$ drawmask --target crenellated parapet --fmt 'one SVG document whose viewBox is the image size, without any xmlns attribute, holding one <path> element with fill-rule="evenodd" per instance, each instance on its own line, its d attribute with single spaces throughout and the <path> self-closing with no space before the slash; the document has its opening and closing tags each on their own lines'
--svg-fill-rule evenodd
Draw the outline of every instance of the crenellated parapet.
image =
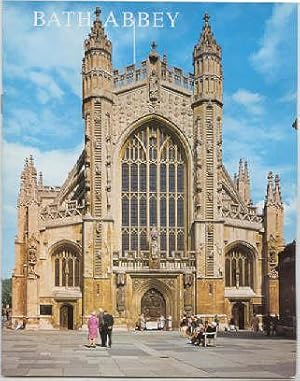
<svg viewBox="0 0 300 381">
<path fill-rule="evenodd" d="M 126 90 L 131 87 L 141 85 L 149 78 L 151 73 L 148 71 L 147 61 L 142 61 L 139 67 L 132 65 L 125 67 L 122 71 L 114 70 L 114 90 L 117 92 Z M 183 70 L 177 67 L 169 67 L 166 59 L 164 55 L 164 59 L 160 61 L 160 80 L 163 86 L 174 86 L 177 88 L 182 88 L 184 91 L 193 92 L 194 84 L 194 75 L 191 73 L 184 73 Z"/>
</svg>

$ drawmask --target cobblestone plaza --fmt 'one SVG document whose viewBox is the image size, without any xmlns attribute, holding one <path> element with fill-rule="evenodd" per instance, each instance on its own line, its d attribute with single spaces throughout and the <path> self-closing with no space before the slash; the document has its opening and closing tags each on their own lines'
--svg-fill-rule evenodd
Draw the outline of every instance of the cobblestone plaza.
<svg viewBox="0 0 300 381">
<path fill-rule="evenodd" d="M 163 332 L 159 331 L 135 332 L 115 331 L 113 335 L 113 346 L 109 349 L 98 346 L 94 349 L 84 347 L 87 343 L 87 333 L 83 331 L 14 331 L 4 329 L 2 333 L 2 376 L 19 377 L 43 377 L 47 376 L 58 377 L 102 377 L 175 378 L 179 379 L 190 378 L 212 379 L 217 378 L 259 380 L 257 379 L 282 380 L 289 379 L 295 375 L 296 369 L 296 341 L 285 338 L 275 337 L 267 337 L 262 334 L 255 336 L 252 332 L 226 333 L 221 333 L 217 339 L 217 347 L 195 347 L 187 343 L 188 339 L 180 337 L 178 332 Z"/>
</svg>

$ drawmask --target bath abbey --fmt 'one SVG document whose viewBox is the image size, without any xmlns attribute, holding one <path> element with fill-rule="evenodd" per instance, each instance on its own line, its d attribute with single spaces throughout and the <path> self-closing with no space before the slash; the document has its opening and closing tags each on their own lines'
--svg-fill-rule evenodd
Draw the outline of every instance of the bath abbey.
<svg viewBox="0 0 300 381">
<path fill-rule="evenodd" d="M 91 31 L 84 43 L 84 57 L 82 63 L 82 113 L 85 134 L 83 150 L 61 187 L 44 185 L 42 173 L 38 172 L 32 157 L 27 158 L 22 172 L 17 207 L 18 213 L 15 246 L 15 265 L 13 273 L 12 319 L 26 318 L 26 328 L 78 329 L 86 325 L 88 316 L 100 307 L 113 314 L 116 327 L 132 328 L 142 312 L 148 320 L 156 320 L 160 315 L 172 316 L 173 326 L 177 327 L 183 314 L 195 314 L 209 320 L 216 315 L 224 324 L 233 317 L 240 329 L 249 328 L 252 315 L 275 314 L 279 312 L 278 253 L 284 248 L 283 225 L 284 214 L 279 175 L 269 172 L 266 181 L 266 193 L 263 211 L 258 211 L 251 201 L 251 182 L 246 161 L 237 162 L 237 173 L 232 178 L 225 168 L 222 157 L 222 128 L 223 88 L 222 51 L 213 34 L 208 14 L 204 15 L 202 31 L 191 52 L 193 56 L 193 73 L 185 74 L 179 67 L 169 67 L 166 55 L 160 56 L 156 44 L 152 43 L 147 57 L 138 65 L 131 65 L 120 71 L 112 66 L 113 44 L 107 36 L 97 7 Z"/>
</svg>

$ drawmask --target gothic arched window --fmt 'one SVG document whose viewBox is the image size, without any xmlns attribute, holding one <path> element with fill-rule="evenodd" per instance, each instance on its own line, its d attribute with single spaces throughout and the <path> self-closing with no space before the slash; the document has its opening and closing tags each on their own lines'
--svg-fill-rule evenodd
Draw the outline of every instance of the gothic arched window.
<svg viewBox="0 0 300 381">
<path fill-rule="evenodd" d="M 80 287 L 80 271 L 81 265 L 79 256 L 77 251 L 73 248 L 63 245 L 61 245 L 55 249 L 52 256 L 54 263 L 54 283 L 56 287 Z"/>
<path fill-rule="evenodd" d="M 253 288 L 254 286 L 254 258 L 253 254 L 249 248 L 240 245 L 233 248 L 228 251 L 225 257 L 225 287 L 240 287 L 247 286 Z"/>
<path fill-rule="evenodd" d="M 185 164 L 183 149 L 173 136 L 163 127 L 153 123 L 137 130 L 130 136 L 124 146 L 121 159 L 122 177 L 122 255 L 127 251 L 149 251 L 149 233 L 154 227 L 159 233 L 160 249 L 163 255 L 172 256 L 172 251 L 182 251 L 186 249 L 185 233 L 186 205 L 184 194 L 186 189 Z"/>
</svg>

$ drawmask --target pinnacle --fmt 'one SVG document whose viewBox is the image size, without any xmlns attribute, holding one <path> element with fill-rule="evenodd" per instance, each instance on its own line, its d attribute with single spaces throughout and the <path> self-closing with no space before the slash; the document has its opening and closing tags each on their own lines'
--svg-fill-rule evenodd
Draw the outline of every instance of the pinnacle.
<svg viewBox="0 0 300 381">
<path fill-rule="evenodd" d="M 96 17 L 96 21 L 99 21 L 100 19 L 101 10 L 100 7 L 96 7 L 95 13 L 94 11 Z"/>
<path fill-rule="evenodd" d="M 203 20 L 205 21 L 205 26 L 209 26 L 209 21 L 210 17 L 207 12 L 204 14 Z"/>
</svg>

